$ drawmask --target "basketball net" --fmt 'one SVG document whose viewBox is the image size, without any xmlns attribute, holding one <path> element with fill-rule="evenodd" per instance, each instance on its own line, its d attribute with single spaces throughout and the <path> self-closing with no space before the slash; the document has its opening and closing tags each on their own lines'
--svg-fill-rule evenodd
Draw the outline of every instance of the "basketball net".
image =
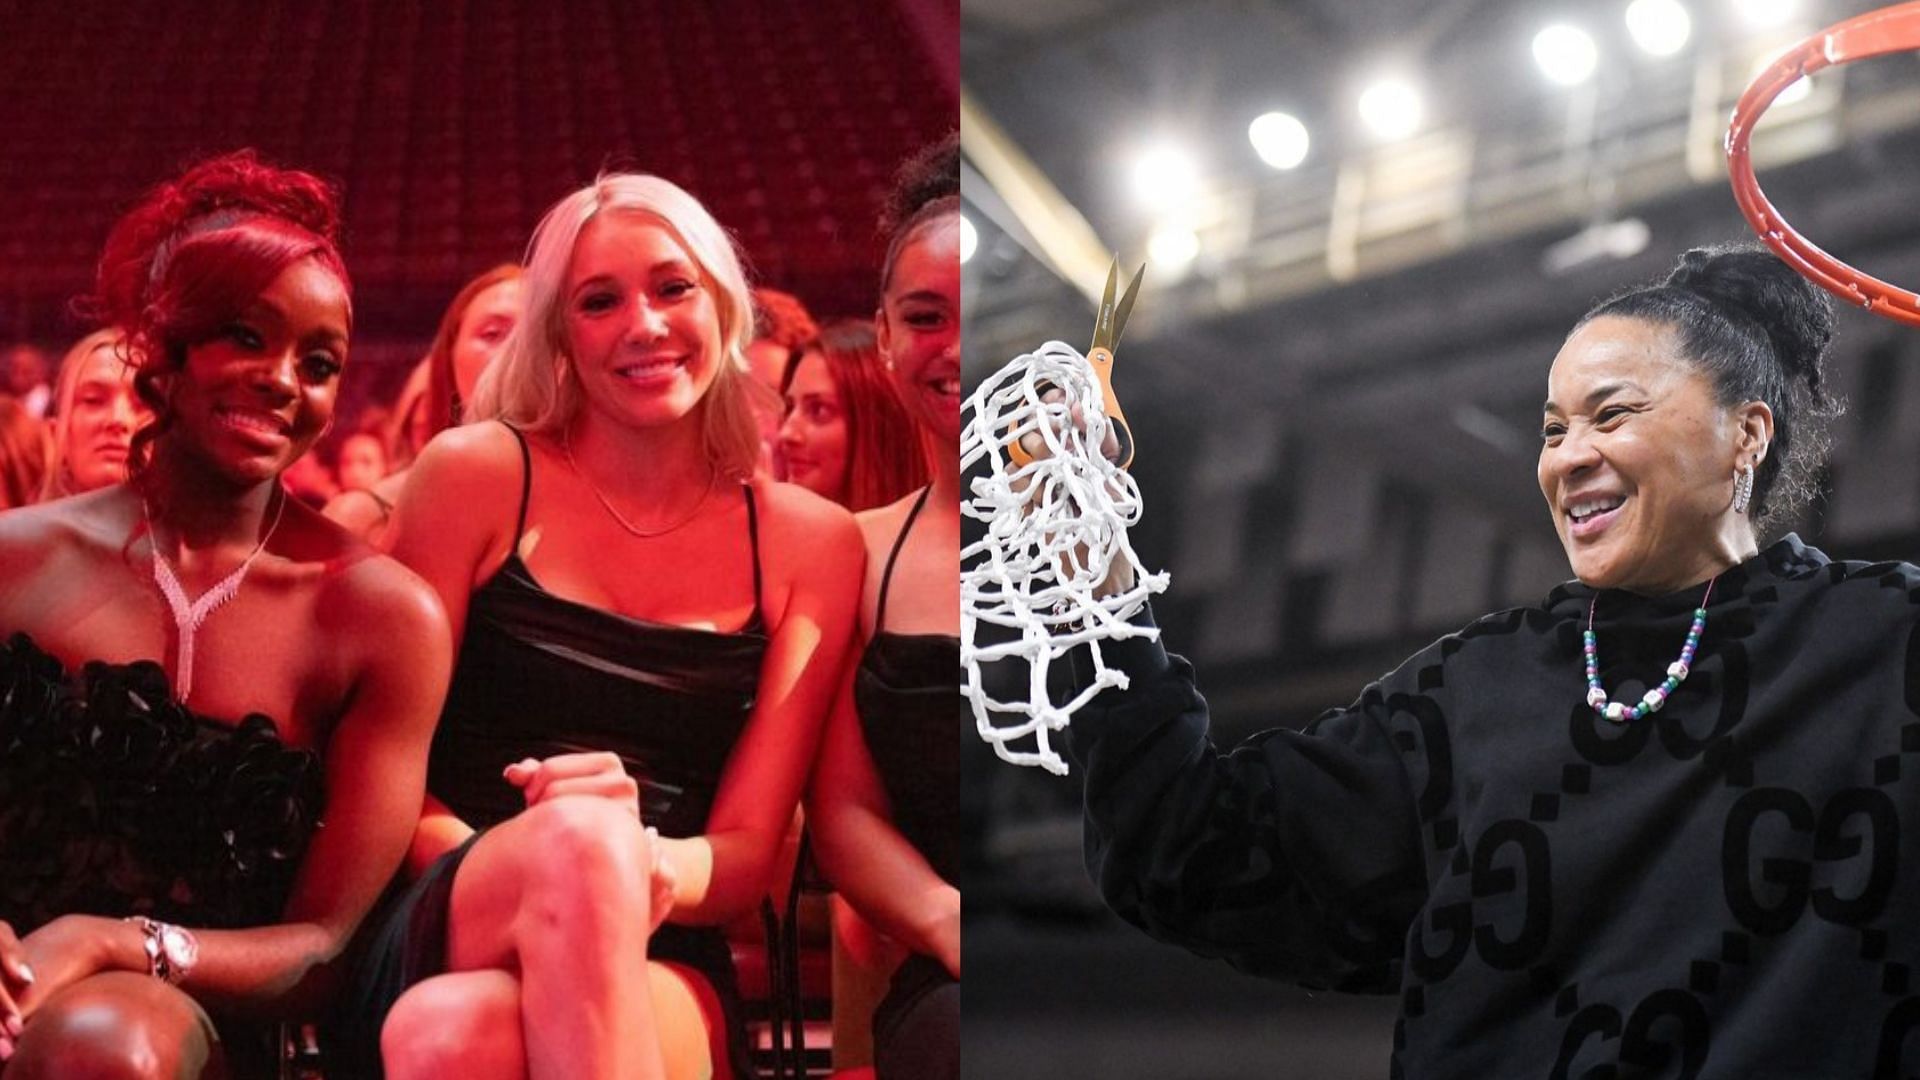
<svg viewBox="0 0 1920 1080">
<path fill-rule="evenodd" d="M 1167 573 L 1147 574 L 1129 543 L 1128 528 L 1140 520 L 1142 503 L 1136 480 L 1098 451 L 1110 429 L 1099 384 L 1085 355 L 1058 340 L 1017 358 L 983 382 L 963 405 L 961 451 L 962 475 L 984 461 L 987 472 L 973 480 L 961 513 L 985 524 L 985 536 L 961 551 L 961 660 L 976 729 L 1003 760 L 1064 775 L 1068 767 L 1050 741 L 1099 691 L 1128 686 L 1126 674 L 1106 665 L 1101 643 L 1133 637 L 1156 638 L 1159 630 L 1128 623 L 1151 595 L 1167 589 Z M 1093 678 L 1076 687 L 1070 673 L 1054 677 L 1058 691 L 1048 689 L 1057 664 L 1070 650 L 1085 646 Z M 1030 433 L 1044 441 L 1047 451 L 1016 467 L 1006 448 Z M 1133 587 L 1104 597 L 1095 593 L 1118 564 L 1133 570 Z M 1042 397 L 1057 388 L 1064 396 L 1050 403 Z M 1084 422 L 1072 422 L 1077 408 Z"/>
</svg>

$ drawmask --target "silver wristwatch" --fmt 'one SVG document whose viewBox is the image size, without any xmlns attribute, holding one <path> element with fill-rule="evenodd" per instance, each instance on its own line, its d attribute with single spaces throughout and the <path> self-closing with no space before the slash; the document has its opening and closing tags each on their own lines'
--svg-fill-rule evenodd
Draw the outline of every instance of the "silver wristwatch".
<svg viewBox="0 0 1920 1080">
<path fill-rule="evenodd" d="M 198 959 L 198 944 L 193 934 L 186 929 L 142 916 L 131 916 L 126 920 L 137 925 L 142 931 L 144 951 L 148 961 L 150 974 L 170 985 L 178 985 L 188 977 Z"/>
</svg>

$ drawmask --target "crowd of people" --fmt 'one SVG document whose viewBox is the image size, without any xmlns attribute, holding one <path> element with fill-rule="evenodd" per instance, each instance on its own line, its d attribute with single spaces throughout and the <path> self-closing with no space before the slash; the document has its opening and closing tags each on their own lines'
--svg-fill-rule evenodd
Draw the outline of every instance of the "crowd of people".
<svg viewBox="0 0 1920 1080">
<path fill-rule="evenodd" d="M 99 325 L 57 364 L 24 345 L 0 361 L 0 1070 L 5 1077 L 273 1075 L 275 1022 L 321 1021 L 329 1076 L 751 1077 L 728 926 L 749 918 L 790 867 L 798 818 L 884 992 L 872 1019 L 872 1062 L 879 1078 L 959 1075 L 958 682 L 959 167 L 955 136 L 904 162 L 880 225 L 887 247 L 871 316 L 816 322 L 792 296 L 750 285 L 741 251 L 694 194 L 654 175 L 605 173 L 546 212 L 519 263 L 486 269 L 457 292 L 397 400 L 335 424 L 352 351 L 354 294 L 335 191 L 315 176 L 242 152 L 200 162 L 156 187 L 114 226 L 82 310 Z"/>
</svg>

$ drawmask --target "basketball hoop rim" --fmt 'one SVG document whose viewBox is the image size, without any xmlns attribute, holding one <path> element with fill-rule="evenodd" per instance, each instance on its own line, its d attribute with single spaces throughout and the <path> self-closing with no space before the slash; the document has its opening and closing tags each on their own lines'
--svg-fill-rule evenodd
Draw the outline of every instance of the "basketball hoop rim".
<svg viewBox="0 0 1920 1080">
<path fill-rule="evenodd" d="M 1751 160 L 1750 142 L 1753 131 L 1776 97 L 1800 78 L 1828 67 L 1920 48 L 1920 0 L 1915 0 L 1855 16 L 1833 25 L 1788 48 L 1752 80 L 1735 106 L 1725 142 L 1731 184 L 1740 210 L 1759 238 L 1796 271 L 1841 299 L 1907 325 L 1920 326 L 1920 296 L 1855 269 L 1826 252 L 1792 227 L 1761 191 Z"/>
</svg>

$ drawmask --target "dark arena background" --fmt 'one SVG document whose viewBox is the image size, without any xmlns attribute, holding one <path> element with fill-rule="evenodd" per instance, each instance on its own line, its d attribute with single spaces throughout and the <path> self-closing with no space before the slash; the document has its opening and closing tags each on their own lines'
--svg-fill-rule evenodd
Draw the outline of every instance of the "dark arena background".
<svg viewBox="0 0 1920 1080">
<path fill-rule="evenodd" d="M 1153 605 L 1170 650 L 1193 657 L 1220 743 L 1277 725 L 1298 727 L 1475 615 L 1539 599 L 1570 574 L 1534 477 L 1547 367 L 1575 319 L 1610 292 L 1664 274 L 1687 247 L 1752 239 L 1728 187 L 1722 143 L 1734 101 L 1766 59 L 1815 30 L 1878 5 L 1840 0 L 1694 0 L 1553 5 L 1521 0 L 1202 2 L 966 0 L 962 17 L 964 196 L 977 241 L 964 266 L 967 384 L 1053 338 L 1086 350 L 1109 258 L 1149 264 L 1114 378 L 1137 438 L 1146 517 L 1132 535 L 1146 566 L 1171 571 L 1172 588 Z M 1104 912 L 1082 868 L 1078 780 L 1006 765 L 972 746 L 966 782 L 980 861 L 967 882 L 967 1075 L 982 1077 L 1378 1078 L 1386 1075 L 1396 1000 L 1302 993 L 1154 944 Z M 1904 54 L 1820 72 L 1771 109 L 1752 146 L 1767 195 L 1815 243 L 1886 281 L 1920 286 L 1920 59 Z M 1830 364 L 1846 403 L 1824 492 L 1797 531 L 1838 558 L 1913 558 L 1920 549 L 1920 334 L 1852 308 L 1843 312 Z M 1585 33 L 1540 35 L 1556 23 Z"/>
<path fill-rule="evenodd" d="M 459 285 L 497 263 L 518 260 L 541 213 L 607 167 L 656 173 L 692 191 L 739 240 L 755 283 L 796 293 L 818 317 L 871 315 L 882 248 L 876 220 L 894 168 L 907 155 L 955 126 L 957 0 L 821 0 L 807 3 L 592 0 L 420 0 L 295 4 L 184 0 L 133 4 L 12 0 L 0 4 L 0 31 L 9 59 L 0 69 L 0 344 L 29 340 L 59 355 L 81 332 L 67 305 L 88 288 L 106 230 L 140 193 L 200 157 L 246 147 L 339 184 L 345 209 L 344 253 L 354 279 L 356 328 L 337 434 L 350 433 L 363 409 L 393 400 Z"/>
</svg>

